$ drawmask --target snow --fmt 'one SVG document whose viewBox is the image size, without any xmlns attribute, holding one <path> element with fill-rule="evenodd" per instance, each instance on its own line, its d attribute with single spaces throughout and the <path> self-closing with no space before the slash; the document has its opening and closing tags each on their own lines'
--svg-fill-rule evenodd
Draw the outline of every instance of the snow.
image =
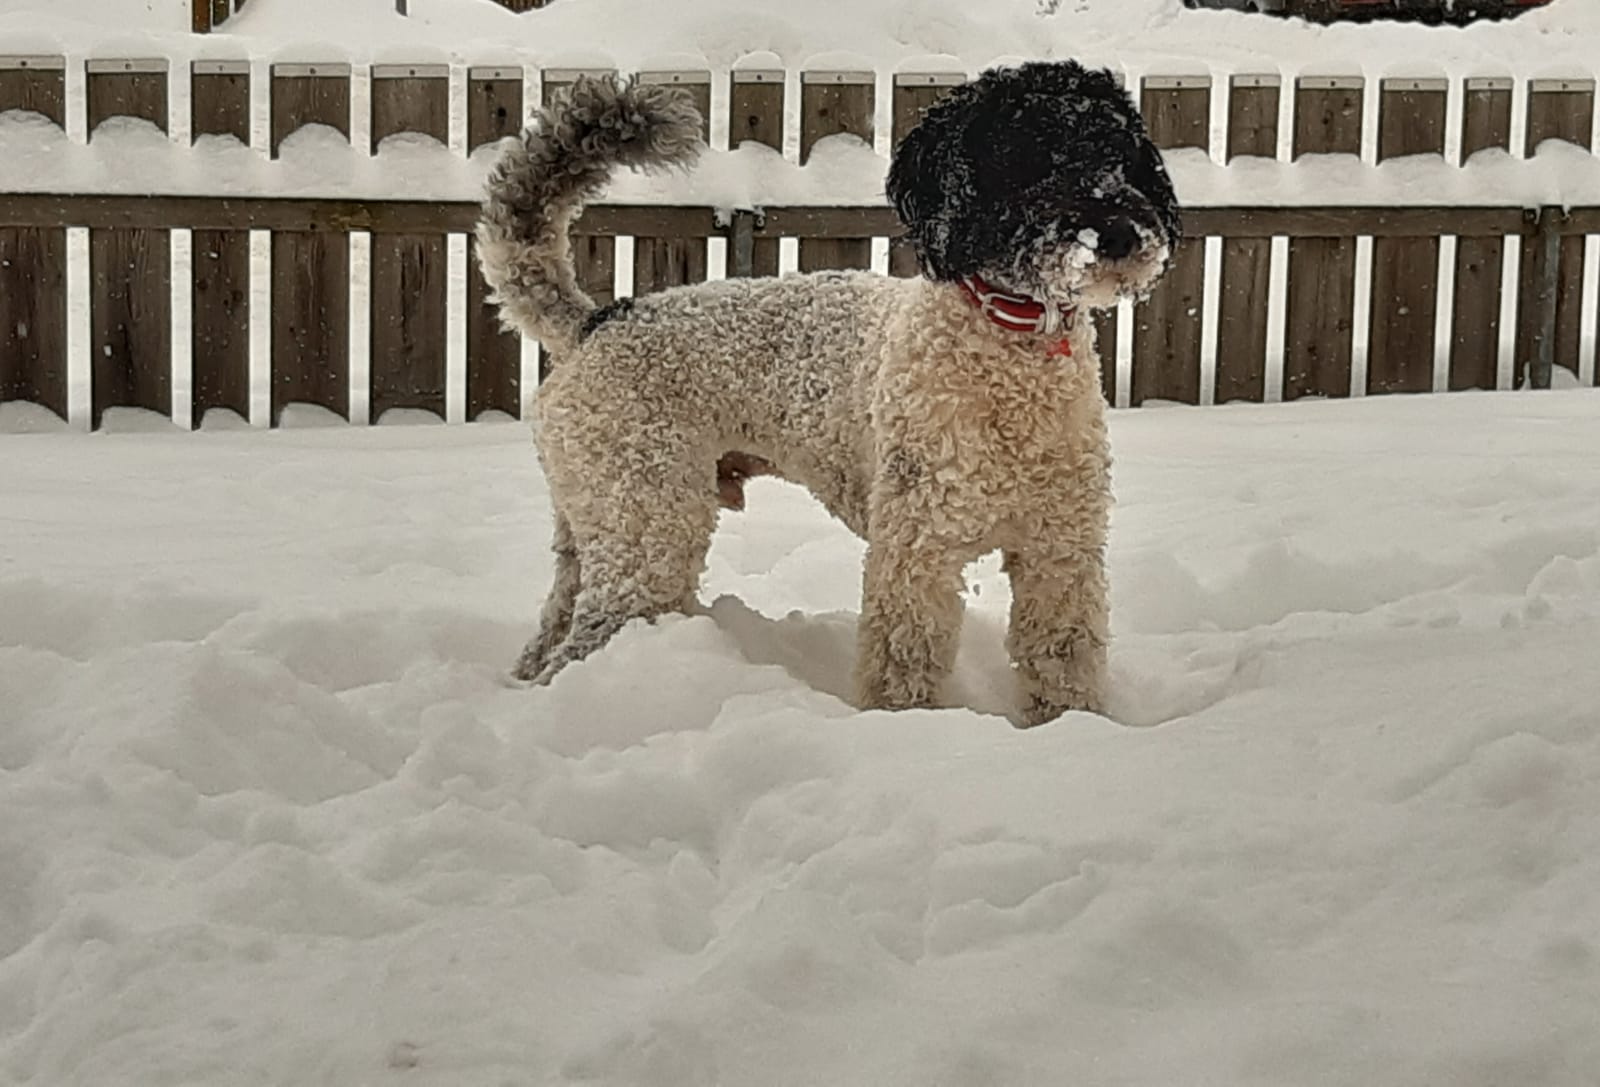
<svg viewBox="0 0 1600 1087">
<path fill-rule="evenodd" d="M 1569 390 L 1114 413 L 1112 719 L 1076 715 L 1027 733 L 1006 724 L 1005 583 L 992 560 L 974 566 L 952 709 L 860 714 L 845 703 L 862 548 L 797 489 L 757 480 L 747 514 L 725 516 L 709 564 L 706 614 L 637 626 L 543 691 L 503 680 L 547 585 L 548 502 L 521 426 L 7 435 L 0 492 L 0 1082 L 52 1084 L 796 1084 L 1588 1085 L 1600 1055 L 1600 673 L 1591 666 L 1600 626 L 1600 392 Z"/>
<path fill-rule="evenodd" d="M 624 203 L 714 203 L 720 206 L 882 203 L 892 79 L 895 72 L 974 72 L 997 62 L 1037 56 L 1071 56 L 1123 70 L 1134 87 L 1144 75 L 1210 74 L 1216 88 L 1213 151 L 1171 154 L 1179 197 L 1192 205 L 1236 204 L 1242 191 L 1257 205 L 1482 205 L 1486 192 L 1516 206 L 1600 204 L 1600 164 L 1571 145 L 1548 143 L 1532 161 L 1493 151 L 1457 168 L 1463 77 L 1594 78 L 1600 7 L 1584 0 L 1561 0 L 1509 22 L 1464 28 L 1317 26 L 1221 11 L 1184 10 L 1176 0 L 1075 0 L 1046 15 L 1035 0 L 881 2 L 758 0 L 660 0 L 642 14 L 635 0 L 563 0 L 537 12 L 515 15 L 486 0 L 415 0 L 408 19 L 396 15 L 389 0 L 274 0 L 250 5 L 215 35 L 192 36 L 183 0 L 115 0 L 124 19 L 110 19 L 106 0 L 25 0 L 0 16 L 0 40 L 9 53 L 64 53 L 68 58 L 69 135 L 18 115 L 0 119 L 0 190 L 474 200 L 494 155 L 491 148 L 466 161 L 460 101 L 467 65 L 713 71 L 712 151 L 692 173 L 656 178 L 619 177 L 604 199 Z M 1229 75 L 1262 72 L 1366 75 L 1371 86 L 1386 76 L 1452 76 L 1444 162 L 1432 155 L 1374 167 L 1377 94 L 1368 93 L 1364 157 L 1316 156 L 1291 165 L 1253 159 L 1222 166 L 1221 120 Z M 264 156 L 267 62 L 354 60 L 352 147 L 330 129 L 303 130 L 277 163 Z M 369 62 L 448 62 L 458 102 L 450 148 L 414 136 L 388 141 L 378 157 L 367 155 Z M 89 57 L 151 55 L 170 58 L 174 123 L 170 134 L 121 120 L 83 147 L 81 61 Z M 871 148 L 845 136 L 829 139 L 806 168 L 798 165 L 798 72 L 861 69 L 876 72 L 879 136 Z M 188 59 L 250 57 L 255 63 L 255 153 L 223 139 L 188 148 Z M 727 151 L 726 72 L 752 66 L 789 71 L 788 144 L 783 157 L 755 146 Z M 1511 145 L 1521 146 L 1526 83 L 1515 92 Z"/>
<path fill-rule="evenodd" d="M 549 580 L 549 503 L 521 425 L 353 427 L 300 407 L 273 433 L 213 412 L 199 434 L 120 408 L 90 437 L 31 405 L 0 403 L 0 1083 L 62 1087 L 293 1084 L 975 1087 L 1045 1085 L 1588 1087 L 1600 1056 L 1600 671 L 1599 391 L 1574 390 L 1114 412 L 1112 712 L 1018 733 L 1002 641 L 1008 591 L 992 558 L 970 569 L 967 627 L 946 710 L 860 714 L 847 703 L 863 546 L 792 487 L 753 480 L 748 513 L 725 516 L 709 561 L 702 614 L 634 627 L 545 690 L 505 680 Z M 1051 16 L 1034 0 L 656 0 L 567 0 L 519 17 L 482 0 L 413 0 L 406 20 L 385 0 L 256 0 L 220 35 L 189 36 L 187 0 L 10 0 L 0 12 L 0 52 L 68 55 L 69 133 L 14 115 L 0 118 L 0 190 L 476 198 L 488 157 L 408 136 L 366 155 L 366 63 L 447 61 L 458 91 L 466 64 L 789 71 L 791 147 L 711 152 L 694 175 L 617 181 L 610 200 L 737 204 L 878 203 L 888 148 L 832 139 L 796 165 L 793 83 L 800 69 L 874 69 L 882 122 L 894 71 L 974 71 L 1000 59 L 1068 54 L 1142 74 L 1236 73 L 1593 77 L 1600 4 L 1565 0 L 1506 24 L 1459 29 L 1312 27 L 1149 0 L 1065 0 Z M 1187 203 L 1600 203 L 1593 157 L 1548 144 L 1532 162 L 1491 152 L 1460 168 L 1426 160 L 1217 163 L 1200 151 L 1170 156 Z M 268 61 L 354 61 L 352 147 L 325 128 L 296 133 L 276 163 L 261 154 Z M 83 142 L 82 60 L 116 55 L 171 59 L 174 131 L 118 120 Z M 255 62 L 255 150 L 222 140 L 187 148 L 187 59 L 244 56 Z M 726 129 L 722 75 L 713 88 L 713 144 Z"/>
</svg>

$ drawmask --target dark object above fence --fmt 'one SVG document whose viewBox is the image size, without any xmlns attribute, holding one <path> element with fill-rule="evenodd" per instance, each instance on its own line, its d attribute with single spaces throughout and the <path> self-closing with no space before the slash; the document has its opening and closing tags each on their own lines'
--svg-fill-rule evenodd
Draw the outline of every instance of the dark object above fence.
<svg viewBox="0 0 1600 1087">
<path fill-rule="evenodd" d="M 192 0 L 192 26 L 195 33 L 207 33 L 221 26 L 232 15 L 245 6 L 246 0 Z M 491 0 L 513 12 L 520 13 L 534 10 L 547 5 L 551 0 Z M 409 14 L 409 0 L 394 0 L 396 12 L 403 15 Z"/>
</svg>

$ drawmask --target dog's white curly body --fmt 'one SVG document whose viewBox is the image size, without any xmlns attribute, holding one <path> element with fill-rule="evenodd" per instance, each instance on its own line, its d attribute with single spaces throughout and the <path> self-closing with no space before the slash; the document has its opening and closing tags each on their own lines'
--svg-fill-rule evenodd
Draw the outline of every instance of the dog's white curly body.
<svg viewBox="0 0 1600 1087">
<path fill-rule="evenodd" d="M 678 288 L 639 301 L 626 321 L 606 323 L 557 364 L 534 400 L 538 445 L 556 508 L 571 534 L 579 576 L 568 581 L 555 617 L 566 622 L 568 637 L 540 636 L 522 671 L 540 682 L 598 647 L 624 620 L 683 608 L 695 595 L 717 514 L 716 462 L 735 449 L 767 460 L 869 542 L 856 678 L 863 706 L 899 707 L 937 704 L 939 680 L 950 670 L 960 626 L 963 566 L 986 552 L 1004 548 L 1015 594 L 1009 642 L 1034 722 L 1071 708 L 1097 709 L 1103 686 L 1107 618 L 1102 563 L 1109 495 L 1107 443 L 1094 342 L 1081 320 L 1069 333 L 1070 356 L 1054 338 L 1006 331 L 988 322 L 954 286 L 856 273 L 819 274 Z"/>
</svg>

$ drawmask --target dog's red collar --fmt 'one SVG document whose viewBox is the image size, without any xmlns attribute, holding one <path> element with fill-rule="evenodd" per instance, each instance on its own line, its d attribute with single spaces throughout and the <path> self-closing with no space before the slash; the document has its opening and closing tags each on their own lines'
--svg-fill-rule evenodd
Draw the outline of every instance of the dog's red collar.
<svg viewBox="0 0 1600 1087">
<path fill-rule="evenodd" d="M 977 276 L 973 275 L 958 280 L 958 285 L 991 323 L 1011 331 L 1051 334 L 1067 333 L 1076 317 L 1076 308 L 1042 303 L 1026 296 L 1007 293 L 996 289 Z M 1052 355 L 1071 356 L 1069 340 L 1064 338 L 1050 350 Z"/>
</svg>

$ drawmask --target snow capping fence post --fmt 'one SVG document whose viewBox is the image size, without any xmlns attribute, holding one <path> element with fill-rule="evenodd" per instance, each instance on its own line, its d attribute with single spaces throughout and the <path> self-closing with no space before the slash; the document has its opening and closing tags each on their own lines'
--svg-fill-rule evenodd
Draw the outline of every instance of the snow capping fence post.
<svg viewBox="0 0 1600 1087">
<path fill-rule="evenodd" d="M 521 336 L 501 328 L 497 307 L 489 302 L 489 290 L 478 271 L 475 235 L 467 235 L 466 419 L 472 422 L 491 409 L 517 418 L 521 410 Z M 523 69 L 515 66 L 470 67 L 467 82 L 467 151 L 470 156 L 481 148 L 519 133 L 524 112 Z"/>
<path fill-rule="evenodd" d="M 1542 251 L 1546 238 L 1529 236 L 1523 240 L 1519 295 L 1520 299 L 1514 386 L 1530 385 L 1529 365 L 1536 362 L 1544 345 L 1544 312 L 1541 305 L 1546 275 L 1556 275 L 1552 365 L 1560 365 L 1576 374 L 1580 372 L 1582 290 L 1584 274 L 1585 238 L 1573 235 L 1559 240 L 1559 254 L 1553 274 L 1546 266 Z M 1550 139 L 1568 142 L 1590 151 L 1596 82 L 1593 78 L 1531 79 L 1529 86 L 1524 157 L 1533 158 L 1540 144 Z"/>
<path fill-rule="evenodd" d="M 66 255 L 66 227 L 0 227 L 0 401 L 32 401 L 68 419 Z M 64 56 L 11 56 L 0 56 L 0 113 L 17 110 L 40 114 L 64 130 L 66 120 Z"/>
</svg>

